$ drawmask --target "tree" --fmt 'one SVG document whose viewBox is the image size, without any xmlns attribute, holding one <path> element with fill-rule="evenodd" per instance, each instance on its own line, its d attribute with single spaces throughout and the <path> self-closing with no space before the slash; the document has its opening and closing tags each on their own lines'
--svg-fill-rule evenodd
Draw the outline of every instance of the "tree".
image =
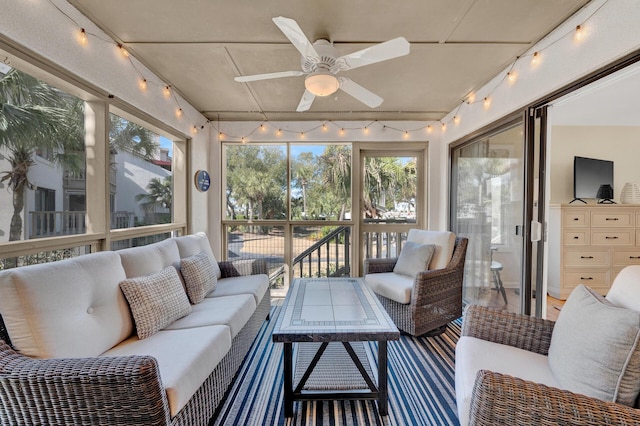
<svg viewBox="0 0 640 426">
<path fill-rule="evenodd" d="M 173 191 L 172 182 L 172 176 L 168 175 L 161 180 L 160 178 L 152 178 L 147 185 L 147 193 L 143 194 L 139 194 L 135 197 L 138 202 L 142 201 L 141 206 L 147 214 L 155 213 L 158 207 L 171 210 L 172 204 L 172 195 Z"/>
<path fill-rule="evenodd" d="M 294 162 L 292 166 L 292 174 L 293 172 L 292 186 L 301 189 L 303 202 L 303 209 L 304 219 L 308 218 L 309 212 L 307 204 L 307 189 L 312 183 L 318 168 L 316 158 L 314 154 L 310 152 L 302 152 Z"/>
<path fill-rule="evenodd" d="M 110 114 L 110 118 L 109 139 L 111 151 L 116 153 L 120 150 L 125 150 L 135 154 L 139 155 L 148 160 L 154 157 L 159 149 L 159 145 L 155 140 L 153 132 L 139 125 L 114 114 Z"/>
<path fill-rule="evenodd" d="M 349 146 L 343 145 L 329 145 L 320 157 L 320 165 L 323 183 L 327 186 L 327 190 L 331 191 L 340 204 L 339 220 L 344 220 L 345 213 L 350 201 L 351 191 L 351 151 Z"/>
<path fill-rule="evenodd" d="M 34 165 L 33 156 L 39 150 L 49 150 L 52 154 L 51 161 L 75 171 L 82 169 L 82 157 L 76 153 L 84 150 L 84 137 L 79 136 L 83 116 L 79 101 L 25 73 L 13 69 L 0 77 L 0 148 L 4 148 L 8 153 L 8 159 L 11 166 L 10 170 L 1 172 L 0 182 L 7 182 L 8 188 L 12 193 L 13 211 L 10 227 L 9 241 L 20 240 L 22 235 L 22 213 L 24 206 L 25 190 L 35 188 L 28 180 L 29 169 Z"/>
</svg>

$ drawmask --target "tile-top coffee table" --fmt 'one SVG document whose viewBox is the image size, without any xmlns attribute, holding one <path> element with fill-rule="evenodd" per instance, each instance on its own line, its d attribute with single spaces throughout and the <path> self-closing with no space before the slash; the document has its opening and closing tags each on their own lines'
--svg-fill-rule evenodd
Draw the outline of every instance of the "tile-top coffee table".
<svg viewBox="0 0 640 426">
<path fill-rule="evenodd" d="M 278 316 L 272 336 L 273 341 L 284 343 L 284 393 L 285 417 L 293 416 L 293 400 L 374 399 L 378 401 L 378 410 L 381 415 L 387 415 L 387 340 L 399 340 L 399 331 L 377 299 L 361 278 L 340 277 L 336 278 L 309 278 L 295 279 L 288 292 L 282 308 Z M 378 341 L 377 369 L 368 345 L 363 345 L 364 341 Z"/>
</svg>

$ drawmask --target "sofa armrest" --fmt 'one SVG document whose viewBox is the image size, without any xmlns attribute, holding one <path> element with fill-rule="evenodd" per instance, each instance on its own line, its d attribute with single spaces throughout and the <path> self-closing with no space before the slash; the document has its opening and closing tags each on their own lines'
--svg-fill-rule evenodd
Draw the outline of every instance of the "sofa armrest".
<svg viewBox="0 0 640 426">
<path fill-rule="evenodd" d="M 549 425 L 554 424 L 577 425 L 637 425 L 640 421 L 640 410 L 612 402 L 607 402 L 597 399 L 490 371 L 483 370 L 478 373 L 473 390 L 469 426 L 522 425 Z"/>
<path fill-rule="evenodd" d="M 5 343 L 0 340 L 0 423 L 9 425 L 28 424 L 91 424 L 130 425 L 134 424 L 163 425 L 170 424 L 168 401 L 160 379 L 157 361 L 152 357 L 135 356 L 94 358 L 34 359 L 18 354 Z"/>
<path fill-rule="evenodd" d="M 365 259 L 364 266 L 363 275 L 376 273 L 393 272 L 394 267 L 397 262 L 398 258 L 373 258 Z"/>
<path fill-rule="evenodd" d="M 544 355 L 548 355 L 553 329 L 555 322 L 523 315 L 508 312 L 492 308 L 475 305 L 470 305 L 465 313 L 461 334 L 497 343 L 504 344 Z"/>
<path fill-rule="evenodd" d="M 265 259 L 239 259 L 241 260 L 223 261 L 218 263 L 222 273 L 222 278 L 253 275 L 263 274 L 267 274 L 267 267 Z"/>
</svg>

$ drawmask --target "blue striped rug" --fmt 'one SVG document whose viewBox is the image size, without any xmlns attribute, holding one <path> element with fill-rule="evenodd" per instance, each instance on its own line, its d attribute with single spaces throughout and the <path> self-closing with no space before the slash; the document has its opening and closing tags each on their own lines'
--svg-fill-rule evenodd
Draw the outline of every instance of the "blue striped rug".
<svg viewBox="0 0 640 426">
<path fill-rule="evenodd" d="M 327 401 L 294 403 L 294 417 L 285 419 L 283 412 L 283 353 L 282 344 L 274 344 L 271 340 L 271 335 L 280 307 L 273 307 L 270 320 L 263 325 L 240 370 L 225 402 L 212 425 L 271 425 L 310 426 L 329 425 L 333 426 L 352 425 L 458 425 L 454 385 L 454 356 L 455 346 L 460 334 L 460 320 L 450 324 L 441 336 L 429 338 L 418 338 L 402 335 L 399 341 L 391 341 L 388 346 L 389 412 L 387 417 L 379 416 L 376 403 L 371 401 Z M 375 343 L 367 343 L 375 352 Z"/>
</svg>

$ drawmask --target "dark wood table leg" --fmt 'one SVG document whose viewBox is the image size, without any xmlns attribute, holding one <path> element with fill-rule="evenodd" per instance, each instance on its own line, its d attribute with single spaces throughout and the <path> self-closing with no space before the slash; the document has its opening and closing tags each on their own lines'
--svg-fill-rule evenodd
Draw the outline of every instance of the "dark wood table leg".
<svg viewBox="0 0 640 426">
<path fill-rule="evenodd" d="M 292 343 L 284 343 L 284 413 L 285 417 L 293 417 L 293 380 L 292 357 L 293 352 Z"/>
<path fill-rule="evenodd" d="M 387 341 L 378 341 L 378 389 L 379 393 L 378 397 L 378 408 L 380 415 L 385 416 L 388 414 L 388 395 L 387 364 Z"/>
</svg>

